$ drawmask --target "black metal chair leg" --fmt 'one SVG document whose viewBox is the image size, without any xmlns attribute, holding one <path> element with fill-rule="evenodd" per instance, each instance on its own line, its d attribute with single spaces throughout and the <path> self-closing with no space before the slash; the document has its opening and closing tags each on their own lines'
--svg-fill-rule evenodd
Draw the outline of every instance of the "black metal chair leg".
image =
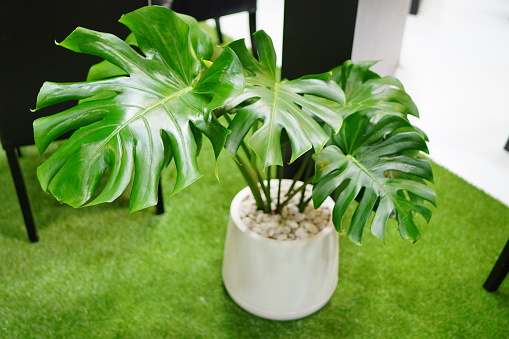
<svg viewBox="0 0 509 339">
<path fill-rule="evenodd" d="M 220 25 L 220 21 L 218 16 L 217 18 L 214 18 L 217 32 L 218 38 L 219 43 L 222 44 L 223 42 L 223 37 Z"/>
<path fill-rule="evenodd" d="M 411 4 L 410 13 L 416 15 L 418 12 L 420 4 L 420 0 L 412 0 Z"/>
<path fill-rule="evenodd" d="M 161 181 L 159 181 L 158 190 L 158 201 L 156 207 L 156 214 L 159 215 L 164 213 L 164 203 L 162 191 L 162 186 Z"/>
<path fill-rule="evenodd" d="M 252 52 L 256 59 L 257 57 L 258 59 L 258 52 L 255 40 L 253 36 L 253 35 L 256 31 L 256 11 L 251 11 L 253 12 L 249 12 L 249 24 L 250 34 L 252 46 Z"/>
<path fill-rule="evenodd" d="M 504 148 L 505 150 L 509 151 L 509 138 Z"/>
<path fill-rule="evenodd" d="M 486 281 L 483 286 L 487 291 L 493 292 L 497 290 L 507 275 L 509 271 L 509 239 L 502 252 L 494 266 Z"/>
<path fill-rule="evenodd" d="M 21 171 L 15 149 L 6 149 L 9 164 L 16 190 L 19 202 L 25 223 L 28 237 L 31 242 L 37 242 L 38 238 L 35 225 L 32 214 L 26 190 Z"/>
</svg>

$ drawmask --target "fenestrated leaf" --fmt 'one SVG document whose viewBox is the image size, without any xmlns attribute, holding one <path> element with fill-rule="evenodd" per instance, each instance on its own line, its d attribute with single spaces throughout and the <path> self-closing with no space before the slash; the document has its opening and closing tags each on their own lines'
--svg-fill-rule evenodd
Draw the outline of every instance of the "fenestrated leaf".
<svg viewBox="0 0 509 339">
<path fill-rule="evenodd" d="M 380 76 L 369 69 L 379 61 L 360 61 L 355 63 L 350 60 L 346 60 L 343 64 L 332 69 L 330 73 L 329 72 L 330 80 L 334 81 L 340 85 L 343 90 L 347 93 L 361 85 L 365 82 L 371 79 L 380 79 Z"/>
<path fill-rule="evenodd" d="M 89 71 L 87 75 L 87 81 L 92 81 L 104 79 L 112 78 L 120 76 L 129 75 L 125 71 L 111 63 L 105 60 L 104 60 L 90 67 Z"/>
<path fill-rule="evenodd" d="M 120 21 L 132 30 L 142 55 L 114 35 L 78 28 L 59 45 L 74 51 L 99 56 L 129 75 L 107 79 L 75 83 L 45 83 L 38 96 L 37 109 L 68 100 L 85 99 L 73 108 L 52 116 L 39 119 L 34 124 L 36 143 L 41 153 L 57 137 L 69 131 L 75 132 L 37 171 L 42 186 L 59 200 L 75 207 L 114 200 L 132 183 L 130 210 L 135 211 L 157 203 L 157 185 L 163 168 L 173 158 L 178 169 L 174 193 L 201 177 L 197 164 L 197 150 L 196 135 L 198 131 L 210 138 L 217 157 L 224 145 L 228 132 L 210 112 L 217 107 L 226 104 L 240 93 L 244 85 L 242 66 L 232 49 L 226 48 L 209 69 L 200 60 L 210 55 L 211 47 L 203 43 L 211 44 L 211 39 L 194 39 L 200 33 L 189 19 L 183 20 L 169 9 L 154 6 L 142 8 L 123 16 Z M 104 188 L 93 201 L 89 201 L 106 171 L 110 176 Z M 105 92 L 110 94 L 105 98 L 99 95 Z"/>
<path fill-rule="evenodd" d="M 342 65 L 331 70 L 330 79 L 336 82 L 344 90 L 346 97 L 346 102 L 339 111 L 345 116 L 363 110 L 371 110 L 375 113 L 380 111 L 386 114 L 393 114 L 405 117 L 409 114 L 415 116 L 419 115 L 418 109 L 410 96 L 406 93 L 404 88 L 399 80 L 391 76 L 381 77 L 368 69 L 377 62 L 372 61 L 368 61 L 353 63 L 349 60 Z"/>
<path fill-rule="evenodd" d="M 346 234 L 355 243 L 360 243 L 364 227 L 368 224 L 373 210 L 375 215 L 371 223 L 371 233 L 383 241 L 388 218 L 392 213 L 396 211 L 400 234 L 403 238 L 417 241 L 420 236 L 413 219 L 413 212 L 420 214 L 428 221 L 431 216 L 430 210 L 424 205 L 424 200 L 436 205 L 435 192 L 424 183 L 433 180 L 431 168 L 427 160 L 409 157 L 408 151 L 427 152 L 425 141 L 419 133 L 407 131 L 412 127 L 406 120 L 400 117 L 388 115 L 375 122 L 369 115 L 353 114 L 346 118 L 340 132 L 332 138 L 330 145 L 324 148 L 317 158 L 313 198 L 315 206 L 319 206 L 334 190 L 341 187 L 333 213 L 333 220 L 337 229 L 342 229 L 342 221 L 348 207 L 355 199 L 359 199 Z"/>
<path fill-rule="evenodd" d="M 180 13 L 175 13 L 179 18 L 188 24 L 189 28 L 189 38 L 194 50 L 197 59 L 210 60 L 214 52 L 214 48 L 211 36 L 201 28 L 196 19 L 188 15 Z"/>
<path fill-rule="evenodd" d="M 316 120 L 319 119 L 331 127 L 333 131 L 338 132 L 342 122 L 342 116 L 328 106 L 318 100 L 309 99 L 311 95 L 339 102 L 344 102 L 344 94 L 340 87 L 333 81 L 325 81 L 318 79 L 299 79 L 290 81 L 286 80 L 280 81 L 280 77 L 276 70 L 276 62 L 274 49 L 271 39 L 262 31 L 258 31 L 255 36 L 260 56 L 260 61 L 256 60 L 247 49 L 241 40 L 228 45 L 235 51 L 247 72 L 246 81 L 247 85 L 243 93 L 233 101 L 231 105 L 237 105 L 250 100 L 252 101 L 238 110 L 229 127 L 232 132 L 228 138 L 226 146 L 234 155 L 256 121 L 262 121 L 261 126 L 248 138 L 248 143 L 261 160 L 264 167 L 275 165 L 283 165 L 283 158 L 281 152 L 281 137 L 284 130 L 288 136 L 292 149 L 291 162 L 312 148 L 317 152 L 321 150 L 329 138 Z"/>
<path fill-rule="evenodd" d="M 129 74 L 121 68 L 116 66 L 108 61 L 107 60 L 103 60 L 98 63 L 91 66 L 88 72 L 86 81 L 90 81 L 106 79 L 121 76 L 126 76 Z M 137 47 L 137 43 L 134 34 L 130 33 L 125 41 L 128 45 Z"/>
</svg>

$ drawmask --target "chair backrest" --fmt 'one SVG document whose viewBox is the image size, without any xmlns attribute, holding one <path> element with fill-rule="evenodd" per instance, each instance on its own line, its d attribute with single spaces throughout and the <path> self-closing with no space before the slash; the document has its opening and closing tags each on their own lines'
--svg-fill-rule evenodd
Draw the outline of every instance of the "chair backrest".
<svg viewBox="0 0 509 339">
<path fill-rule="evenodd" d="M 162 4 L 171 2 L 171 8 L 175 11 L 193 16 L 199 21 L 222 16 L 246 11 L 251 12 L 256 12 L 256 0 L 192 0 L 194 1 L 186 0 L 175 0 L 171 1 L 159 0 L 153 0 L 152 3 L 160 3 Z"/>
<path fill-rule="evenodd" d="M 64 105 L 46 108 L 34 114 L 30 111 L 35 105 L 37 93 L 44 81 L 68 82 L 85 80 L 88 69 L 92 64 L 101 60 L 94 57 L 71 52 L 61 47 L 55 46 L 54 41 L 61 41 L 78 26 L 113 33 L 123 38 L 130 32 L 125 26 L 117 22 L 121 15 L 146 5 L 148 1 L 140 0 L 89 0 L 85 1 L 59 0 L 44 1 L 38 0 L 0 0 L 0 61 L 1 73 L 0 92 L 0 136 L 4 149 L 33 144 L 32 122 L 38 117 L 55 113 L 65 108 Z"/>
</svg>

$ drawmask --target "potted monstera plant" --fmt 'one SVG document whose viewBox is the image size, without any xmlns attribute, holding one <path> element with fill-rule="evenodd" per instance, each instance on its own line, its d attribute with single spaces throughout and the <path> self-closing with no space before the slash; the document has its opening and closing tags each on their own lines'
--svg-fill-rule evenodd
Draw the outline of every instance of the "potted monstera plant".
<svg viewBox="0 0 509 339">
<path fill-rule="evenodd" d="M 59 45 L 71 50 L 101 57 L 104 61 L 92 67 L 87 81 L 72 83 L 45 82 L 37 98 L 37 110 L 67 100 L 79 100 L 77 105 L 60 113 L 35 120 L 34 130 L 37 147 L 42 154 L 57 137 L 69 132 L 74 132 L 38 169 L 38 177 L 43 189 L 61 201 L 75 207 L 111 202 L 130 187 L 130 212 L 157 204 L 157 185 L 163 171 L 173 160 L 176 172 L 174 194 L 200 178 L 197 159 L 203 136 L 209 139 L 216 156 L 224 149 L 229 150 L 249 186 L 233 200 L 224 254 L 223 276 L 226 289 L 237 303 L 254 314 L 273 319 L 294 319 L 313 313 L 329 300 L 337 284 L 338 254 L 338 230 L 359 244 L 364 230 L 370 224 L 372 234 L 383 240 L 388 219 L 396 219 L 401 237 L 416 241 L 420 234 L 412 218 L 417 213 L 429 221 L 431 213 L 428 203 L 435 204 L 435 192 L 426 184 L 432 181 L 431 164 L 420 154 L 427 151 L 425 134 L 409 122 L 408 115 L 418 116 L 417 108 L 399 81 L 392 77 L 382 77 L 369 70 L 374 62 L 346 63 L 324 73 L 291 80 L 280 79 L 271 39 L 262 31 L 255 34 L 260 57 L 253 57 L 242 40 L 230 42 L 212 62 L 213 41 L 191 17 L 176 13 L 166 8 L 151 6 L 126 14 L 119 20 L 133 32 L 125 41 L 112 35 L 78 27 Z M 298 163 L 292 179 L 284 179 L 283 168 L 288 163 Z"/>
</svg>

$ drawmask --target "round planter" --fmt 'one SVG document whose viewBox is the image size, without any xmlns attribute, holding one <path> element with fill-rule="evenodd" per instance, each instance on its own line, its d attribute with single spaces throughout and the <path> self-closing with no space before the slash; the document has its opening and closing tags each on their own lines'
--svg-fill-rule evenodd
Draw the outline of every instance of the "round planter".
<svg viewBox="0 0 509 339">
<path fill-rule="evenodd" d="M 230 296 L 240 307 L 257 316 L 274 320 L 290 320 L 302 318 L 315 312 L 324 306 L 332 296 L 337 286 L 339 253 L 338 235 L 331 221 L 318 234 L 302 240 L 280 241 L 262 236 L 250 230 L 241 219 L 239 212 L 239 205 L 250 193 L 249 188 L 245 188 L 236 195 L 231 204 L 230 217 L 226 238 L 222 272 L 225 287 Z M 324 203 L 332 211 L 334 204 L 330 198 Z"/>
</svg>

